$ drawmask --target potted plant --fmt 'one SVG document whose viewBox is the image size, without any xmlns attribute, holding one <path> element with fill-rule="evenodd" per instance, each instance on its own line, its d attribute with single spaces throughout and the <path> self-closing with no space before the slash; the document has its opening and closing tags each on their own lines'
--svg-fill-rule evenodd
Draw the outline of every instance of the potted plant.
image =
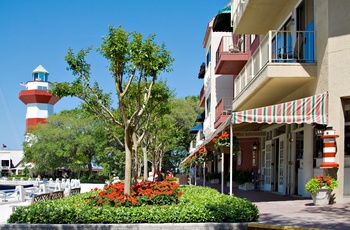
<svg viewBox="0 0 350 230">
<path fill-rule="evenodd" d="M 239 171 L 236 177 L 236 183 L 238 184 L 238 188 L 244 190 L 252 190 L 254 185 L 253 186 L 252 179 L 252 170 L 243 170 Z"/>
<path fill-rule="evenodd" d="M 310 193 L 313 199 L 314 206 L 315 205 L 327 205 L 330 203 L 331 193 L 333 189 L 338 188 L 338 184 L 337 180 L 331 177 L 330 175 L 325 176 L 321 175 L 311 178 L 306 184 L 305 190 Z"/>
<path fill-rule="evenodd" d="M 218 133 L 212 140 L 216 149 L 220 149 L 221 152 L 226 153 L 230 153 L 230 136 L 228 132 L 225 132 L 220 135 Z M 237 152 L 240 149 L 238 140 L 234 135 L 233 140 L 233 153 Z"/>
<path fill-rule="evenodd" d="M 232 186 L 233 188 L 237 188 L 238 186 L 237 181 L 236 183 L 236 178 L 239 172 L 240 171 L 238 171 L 234 169 L 233 168 L 232 175 Z M 230 187 L 230 174 L 229 172 L 225 174 L 224 177 L 226 184 L 227 187 Z"/>
</svg>

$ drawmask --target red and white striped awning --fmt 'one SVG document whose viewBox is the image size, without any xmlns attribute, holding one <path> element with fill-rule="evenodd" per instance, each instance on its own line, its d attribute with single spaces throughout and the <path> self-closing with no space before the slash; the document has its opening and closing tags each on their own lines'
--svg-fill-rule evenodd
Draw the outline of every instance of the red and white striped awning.
<svg viewBox="0 0 350 230">
<path fill-rule="evenodd" d="M 321 94 L 288 102 L 257 108 L 241 111 L 237 111 L 232 114 L 232 124 L 238 124 L 246 122 L 249 123 L 269 123 L 267 124 L 275 123 L 279 124 L 284 123 L 288 124 L 295 123 L 299 124 L 303 123 L 312 124 L 310 123 L 324 124 L 328 124 L 328 118 L 327 114 L 328 108 L 328 92 Z"/>
</svg>

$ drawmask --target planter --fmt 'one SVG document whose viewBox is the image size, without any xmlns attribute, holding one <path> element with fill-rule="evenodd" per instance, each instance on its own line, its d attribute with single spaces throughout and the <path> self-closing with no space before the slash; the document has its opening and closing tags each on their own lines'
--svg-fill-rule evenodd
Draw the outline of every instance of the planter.
<svg viewBox="0 0 350 230">
<path fill-rule="evenodd" d="M 211 178 L 210 183 L 215 184 L 219 184 L 220 180 L 219 182 L 219 179 L 212 179 Z"/>
<path fill-rule="evenodd" d="M 237 181 L 232 181 L 232 187 L 234 188 L 238 188 L 238 186 L 236 182 Z M 230 182 L 226 182 L 226 186 L 229 187 L 230 187 Z"/>
<path fill-rule="evenodd" d="M 229 154 L 230 152 L 230 147 L 222 146 L 219 147 L 221 152 L 225 154 Z"/>
<path fill-rule="evenodd" d="M 255 185 L 251 182 L 245 182 L 244 184 L 240 184 L 238 187 L 239 189 L 244 190 L 253 190 L 254 186 Z"/>
<path fill-rule="evenodd" d="M 315 194 L 312 194 L 313 202 L 315 206 L 321 206 L 328 205 L 330 202 L 331 194 L 332 190 L 330 189 L 324 188 L 320 188 L 322 189 L 318 189 Z"/>
</svg>

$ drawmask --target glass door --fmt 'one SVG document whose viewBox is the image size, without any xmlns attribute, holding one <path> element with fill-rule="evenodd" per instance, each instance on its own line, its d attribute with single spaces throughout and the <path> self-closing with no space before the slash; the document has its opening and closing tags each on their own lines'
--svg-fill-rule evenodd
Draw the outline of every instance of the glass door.
<svg viewBox="0 0 350 230">
<path fill-rule="evenodd" d="M 272 145 L 271 141 L 267 141 L 266 143 L 265 150 L 265 156 L 264 163 L 265 167 L 264 174 L 264 190 L 266 191 L 270 191 L 272 190 L 271 186 L 272 180 L 271 181 L 272 175 Z"/>
</svg>

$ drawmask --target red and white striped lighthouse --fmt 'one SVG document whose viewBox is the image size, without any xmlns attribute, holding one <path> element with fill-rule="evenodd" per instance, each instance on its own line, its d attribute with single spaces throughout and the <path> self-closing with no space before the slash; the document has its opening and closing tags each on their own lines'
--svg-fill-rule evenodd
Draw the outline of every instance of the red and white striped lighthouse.
<svg viewBox="0 0 350 230">
<path fill-rule="evenodd" d="M 19 99 L 27 106 L 26 117 L 26 132 L 29 132 L 29 126 L 35 126 L 39 123 L 45 123 L 47 117 L 53 113 L 53 108 L 54 104 L 58 102 L 59 98 L 53 95 L 49 91 L 50 87 L 50 83 L 48 80 L 48 76 L 49 74 L 43 66 L 39 65 L 32 73 L 32 80 L 23 85 L 25 85 L 26 89 L 21 91 L 19 95 Z"/>
<path fill-rule="evenodd" d="M 324 143 L 323 146 L 323 161 L 320 166 L 320 168 L 338 168 L 339 166 L 338 162 L 337 164 L 335 158 L 337 150 L 336 146 L 336 142 L 335 138 L 337 138 L 340 136 L 336 134 L 335 135 L 335 130 L 333 130 L 331 126 L 328 126 L 324 132 L 323 136 L 320 137 L 322 138 Z"/>
</svg>

